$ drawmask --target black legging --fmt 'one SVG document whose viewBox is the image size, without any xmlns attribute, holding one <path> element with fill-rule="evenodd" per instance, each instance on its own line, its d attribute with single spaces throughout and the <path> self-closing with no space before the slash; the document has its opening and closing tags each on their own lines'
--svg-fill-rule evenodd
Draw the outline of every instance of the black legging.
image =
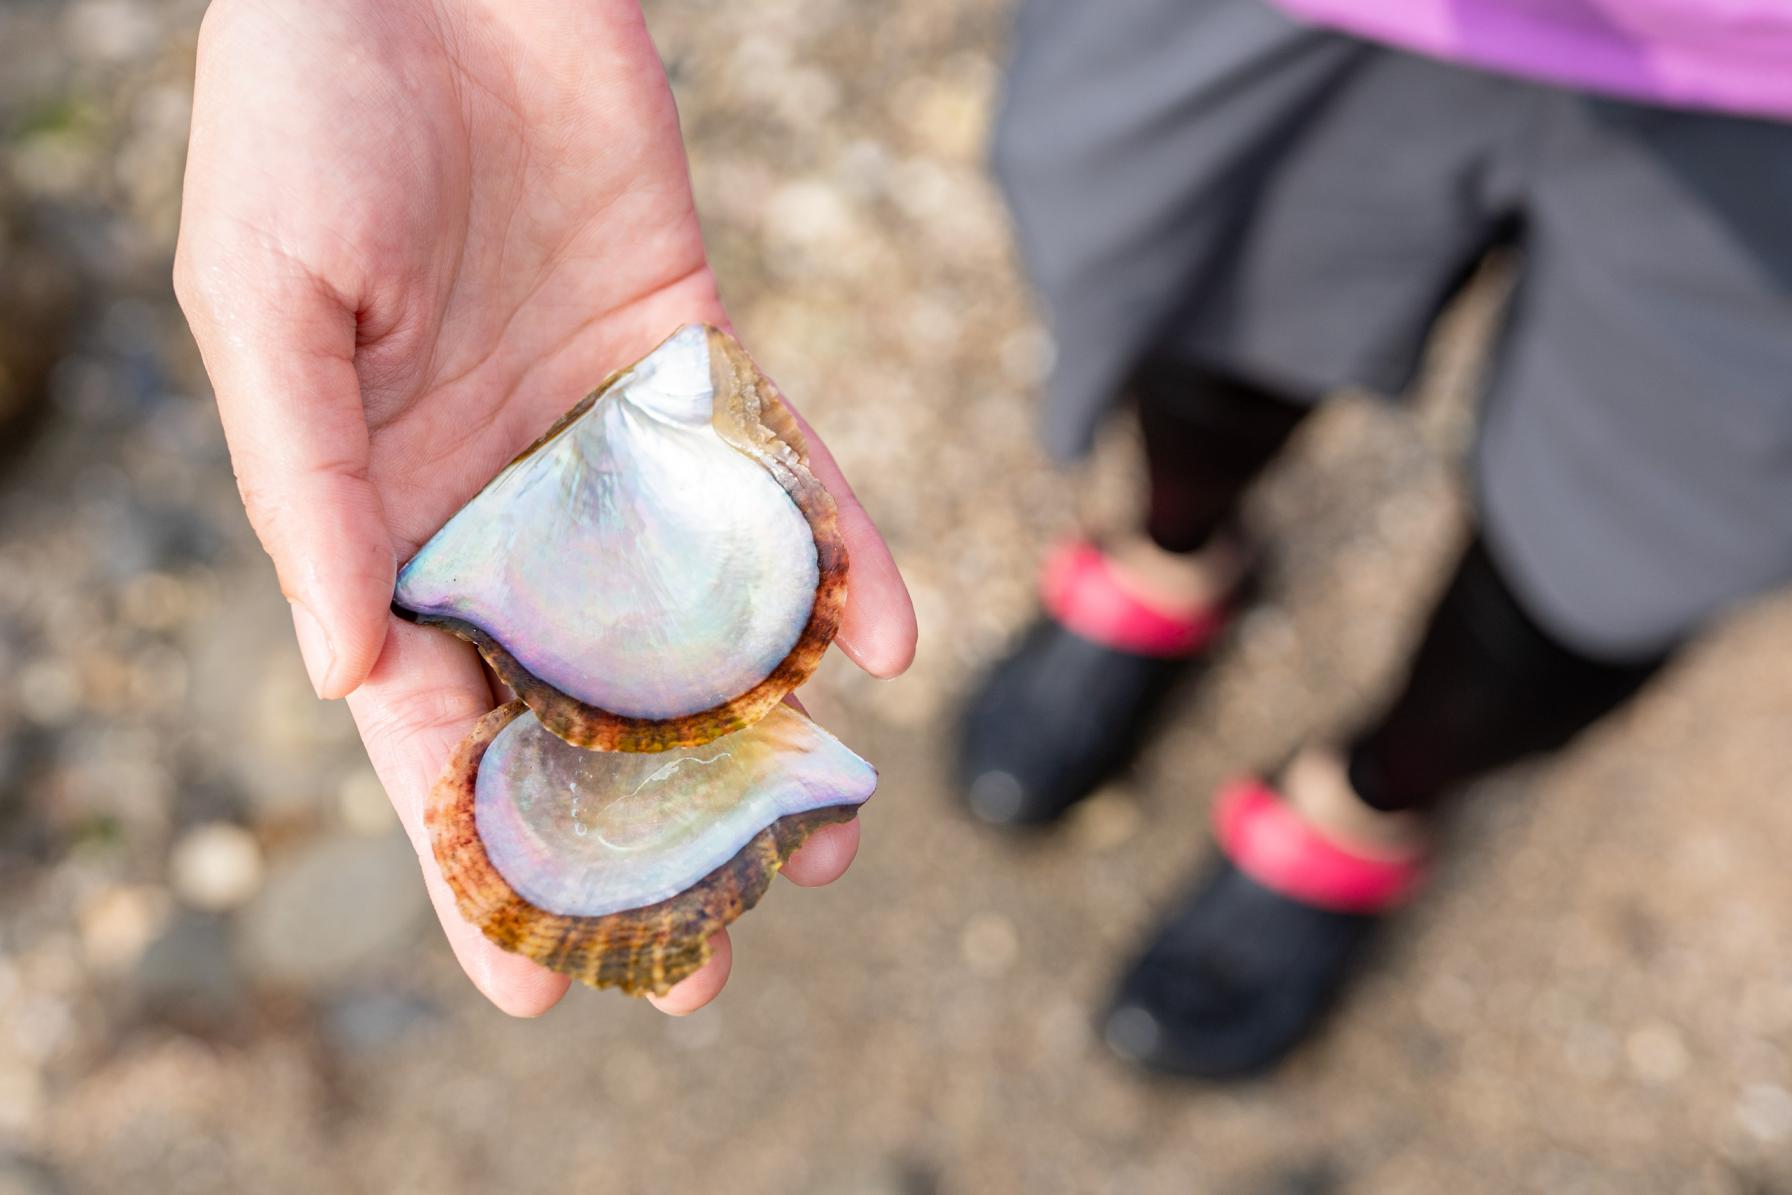
<svg viewBox="0 0 1792 1195">
<path fill-rule="evenodd" d="M 1369 805 L 1387 811 L 1427 808 L 1459 783 L 1525 755 L 1559 746 L 1635 693 L 1664 662 L 1665 655 L 1623 663 L 1592 659 L 1561 643 L 1536 623 L 1510 589 L 1479 537 L 1466 550 L 1443 597 L 1434 609 L 1404 685 L 1385 711 L 1354 738 L 1347 753 L 1351 783 Z M 1149 486 L 1146 531 L 1159 546 L 1176 553 L 1196 550 L 1236 517 L 1239 500 L 1252 480 L 1280 449 L 1312 406 L 1189 367 L 1157 365 L 1142 371 L 1133 386 L 1146 452 Z"/>
</svg>

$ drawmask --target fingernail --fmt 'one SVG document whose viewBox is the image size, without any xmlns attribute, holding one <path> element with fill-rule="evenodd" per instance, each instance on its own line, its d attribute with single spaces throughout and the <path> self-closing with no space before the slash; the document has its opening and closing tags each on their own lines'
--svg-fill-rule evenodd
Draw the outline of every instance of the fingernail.
<svg viewBox="0 0 1792 1195">
<path fill-rule="evenodd" d="M 334 654 L 324 629 L 311 612 L 301 604 L 294 601 L 291 605 L 294 628 L 301 655 L 314 691 L 322 699 L 334 665 Z"/>
</svg>

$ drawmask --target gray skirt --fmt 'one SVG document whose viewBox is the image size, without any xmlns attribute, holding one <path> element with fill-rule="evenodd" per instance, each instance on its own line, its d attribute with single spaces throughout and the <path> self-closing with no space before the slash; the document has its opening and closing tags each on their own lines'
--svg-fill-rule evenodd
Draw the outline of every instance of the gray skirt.
<svg viewBox="0 0 1792 1195">
<path fill-rule="evenodd" d="M 1483 534 L 1539 620 L 1570 643 L 1595 654 L 1628 655 L 1665 646 L 1729 604 L 1792 578 L 1792 125 L 1628 104 L 1473 71 L 1299 25 L 1257 0 L 1024 0 L 992 154 L 1057 350 L 1043 427 L 1048 447 L 1061 457 L 1080 454 L 1140 359 L 1161 353 L 1313 399 L 1350 384 L 1394 394 L 1408 383 L 1435 315 L 1490 246 L 1514 235 L 1524 250 L 1521 274 L 1488 384 L 1475 465 Z"/>
</svg>

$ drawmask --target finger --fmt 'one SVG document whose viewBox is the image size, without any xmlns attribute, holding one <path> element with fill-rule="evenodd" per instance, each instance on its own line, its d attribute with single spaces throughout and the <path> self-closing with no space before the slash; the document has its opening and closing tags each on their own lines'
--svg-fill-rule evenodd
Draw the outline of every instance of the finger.
<svg viewBox="0 0 1792 1195">
<path fill-rule="evenodd" d="M 793 411 L 808 441 L 811 470 L 835 499 L 839 512 L 839 524 L 850 559 L 847 603 L 836 641 L 849 658 L 872 675 L 887 678 L 902 674 L 913 660 L 917 635 L 914 611 L 910 597 L 888 548 L 825 445 L 799 413 Z"/>
<path fill-rule="evenodd" d="M 354 359 L 356 324 L 354 312 L 279 256 L 240 237 L 194 242 L 202 233 L 184 231 L 176 286 L 212 380 L 239 485 L 252 524 L 275 565 L 283 591 L 293 604 L 295 628 L 313 686 L 322 698 L 340 697 L 357 687 L 377 659 L 383 644 L 395 563 L 381 502 L 368 479 L 368 439 Z"/>
<path fill-rule="evenodd" d="M 295 603 L 295 624 L 314 685 L 324 697 L 350 692 L 380 656 L 395 561 L 378 497 L 367 481 L 367 436 L 354 364 L 357 301 L 345 290 L 326 285 L 299 263 L 321 242 L 332 247 L 344 274 L 360 267 L 361 255 L 345 251 L 339 238 L 319 232 L 324 220 L 311 196 L 285 193 L 251 202 L 249 194 L 264 182 L 270 153 L 279 151 L 305 110 L 280 101 L 281 87 L 239 87 L 241 54 L 266 49 L 252 43 L 257 22 L 249 20 L 250 43 L 233 42 L 221 5 L 208 14 L 200 51 L 174 282 L 216 390 L 237 476 L 254 527 L 275 562 L 284 593 Z M 291 65 L 274 52 L 270 66 Z"/>
<path fill-rule="evenodd" d="M 860 821 L 855 817 L 852 821 L 820 828 L 786 862 L 782 873 L 789 879 L 801 887 L 816 887 L 834 882 L 845 872 L 855 858 L 860 842 Z"/>
<path fill-rule="evenodd" d="M 420 858 L 429 894 L 456 958 L 478 989 L 501 1010 L 515 1016 L 535 1016 L 553 1006 L 566 991 L 569 981 L 522 956 L 501 950 L 461 916 L 436 862 L 422 818 L 427 796 L 449 754 L 478 718 L 491 708 L 490 695 L 478 658 L 471 648 L 447 635 L 395 621 L 382 654 L 363 685 L 350 696 L 348 703 L 371 759 Z"/>
<path fill-rule="evenodd" d="M 725 929 L 710 938 L 711 955 L 708 961 L 695 972 L 671 988 L 665 996 L 648 995 L 649 1002 L 662 1012 L 675 1016 L 684 1016 L 701 1008 L 718 996 L 728 979 L 732 964 L 732 949 L 730 937 Z"/>
</svg>

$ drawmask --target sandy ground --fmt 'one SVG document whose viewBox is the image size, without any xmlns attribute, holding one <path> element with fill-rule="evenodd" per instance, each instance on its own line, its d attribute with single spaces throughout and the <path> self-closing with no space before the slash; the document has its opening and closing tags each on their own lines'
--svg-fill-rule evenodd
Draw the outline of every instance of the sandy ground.
<svg viewBox="0 0 1792 1195">
<path fill-rule="evenodd" d="M 1745 610 L 1690 651 L 1644 699 L 1554 761 L 1490 778 L 1464 798 L 1441 875 L 1324 1038 L 1275 1078 L 1221 1091 L 1145 1081 L 1108 1058 L 1088 1028 L 1116 966 L 1201 852 L 1208 791 L 1226 773 L 1272 762 L 1305 735 L 1348 724 L 1390 681 L 1464 526 L 1460 471 L 1476 354 L 1499 294 L 1491 281 L 1458 313 L 1422 393 L 1405 409 L 1346 395 L 1314 423 L 1265 485 L 1253 515 L 1278 548 L 1268 594 L 1134 777 L 1102 794 L 1060 832 L 1016 845 L 969 826 L 952 807 L 944 768 L 955 700 L 1029 614 L 1032 561 L 1083 510 L 1125 507 L 1128 445 L 1119 434 L 1078 488 L 1039 457 L 1028 432 L 1048 349 L 1030 314 L 980 153 L 1007 18 L 985 0 L 913 0 L 879 9 L 835 0 L 658 0 L 649 12 L 678 87 L 711 247 L 742 336 L 826 436 L 904 565 L 921 614 L 922 654 L 906 679 L 872 683 L 836 657 L 811 688 L 815 713 L 883 769 L 858 865 L 834 888 L 803 892 L 782 884 L 738 929 L 735 980 L 716 1006 L 681 1022 L 609 993 L 576 992 L 540 1022 L 511 1022 L 482 1003 L 457 971 L 423 905 L 415 868 L 342 711 L 310 699 L 271 575 L 241 517 L 215 418 L 167 286 L 196 5 L 125 0 L 0 3 L 0 177 L 85 289 L 36 432 L 10 431 L 0 490 L 0 1192 L 587 1191 L 1374 1193 L 1792 1191 L 1792 808 L 1784 798 L 1792 601 Z"/>
</svg>

